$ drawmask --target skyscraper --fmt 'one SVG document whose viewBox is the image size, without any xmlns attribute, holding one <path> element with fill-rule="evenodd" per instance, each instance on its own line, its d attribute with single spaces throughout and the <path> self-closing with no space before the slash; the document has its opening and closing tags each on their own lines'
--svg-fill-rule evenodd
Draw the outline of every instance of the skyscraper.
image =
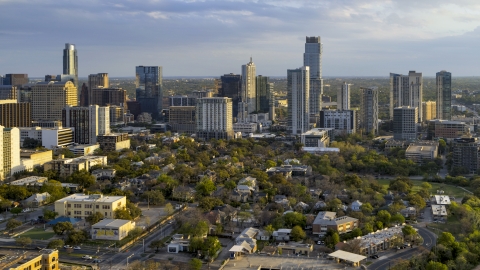
<svg viewBox="0 0 480 270">
<path fill-rule="evenodd" d="M 0 126 L 8 127 L 31 127 L 31 103 L 17 103 L 17 100 L 0 100 Z"/>
<path fill-rule="evenodd" d="M 338 89 L 337 96 L 337 110 L 350 110 L 350 92 L 351 84 L 346 84 L 348 83 L 344 82 L 339 90 Z"/>
<path fill-rule="evenodd" d="M 437 118 L 445 120 L 451 120 L 451 73 L 444 70 L 436 73 L 436 78 L 437 100 L 436 104 L 437 106 Z"/>
<path fill-rule="evenodd" d="M 219 97 L 227 97 L 232 99 L 232 105 L 233 117 L 238 117 L 239 109 L 239 104 L 241 100 L 241 75 L 231 73 L 223 75 L 220 79 L 221 83 L 221 87 L 219 89 Z"/>
<path fill-rule="evenodd" d="M 309 66 L 310 70 L 310 79 L 309 86 L 310 84 L 309 103 L 309 114 L 318 114 L 322 107 L 321 105 L 322 101 L 323 88 L 322 69 L 322 63 L 323 45 L 319 36 L 317 37 L 306 37 L 305 49 L 304 58 L 304 66 Z"/>
<path fill-rule="evenodd" d="M 109 80 L 108 73 L 100 73 L 96 74 L 90 74 L 88 77 L 88 105 L 95 105 L 95 103 L 91 103 L 93 102 L 93 93 L 94 89 L 101 88 L 109 88 Z M 98 105 L 100 105 L 101 104 L 96 104 Z"/>
<path fill-rule="evenodd" d="M 77 89 L 71 81 L 64 82 L 42 82 L 28 86 L 31 88 L 32 114 L 32 120 L 39 121 L 45 120 L 48 121 L 57 121 L 62 119 L 62 110 L 66 105 L 77 106 Z"/>
<path fill-rule="evenodd" d="M 64 127 L 70 127 L 74 128 L 74 142 L 81 144 L 96 144 L 98 135 L 110 134 L 110 112 L 109 107 L 100 107 L 97 105 L 91 105 L 87 107 L 80 107 L 66 106 L 62 111 L 62 123 Z"/>
<path fill-rule="evenodd" d="M 233 110 L 232 105 L 232 99 L 224 97 L 214 97 L 212 98 L 201 98 L 197 100 L 196 109 L 196 121 L 197 137 L 205 140 L 209 140 L 213 138 L 218 139 L 233 139 L 234 134 L 232 114 Z"/>
<path fill-rule="evenodd" d="M 256 107 L 256 111 L 258 112 L 265 113 L 270 112 L 270 108 L 274 84 L 269 82 L 269 77 L 258 75 L 256 78 L 256 97 L 257 95 L 256 102 L 257 102 Z"/>
<path fill-rule="evenodd" d="M 416 125 L 418 117 L 418 107 L 402 106 L 403 107 L 398 107 L 394 109 L 393 130 L 393 136 L 394 140 L 416 140 L 417 138 Z"/>
<path fill-rule="evenodd" d="M 75 46 L 76 45 L 67 43 L 65 44 L 65 48 L 63 51 L 63 75 L 69 75 L 73 76 L 74 84 L 77 89 L 78 87 L 78 60 L 77 51 Z"/>
<path fill-rule="evenodd" d="M 287 70 L 287 88 L 288 110 L 288 119 L 287 128 L 293 135 L 299 135 L 309 130 L 309 113 L 310 75 L 309 73 L 310 69 L 308 65 L 297 69 Z"/>
<path fill-rule="evenodd" d="M 367 134 L 371 133 L 376 134 L 378 130 L 378 113 L 379 109 L 378 104 L 378 91 L 376 87 L 360 87 L 361 95 L 360 120 L 360 126 L 365 132 Z"/>
<path fill-rule="evenodd" d="M 162 66 L 136 66 L 136 100 L 140 103 L 142 112 L 146 112 L 152 114 L 152 118 L 153 117 L 157 119 L 160 117 L 162 109 L 162 99 L 163 95 L 162 90 Z"/>
<path fill-rule="evenodd" d="M 256 98 L 257 100 L 256 91 L 256 65 L 252 62 L 252 58 L 250 58 L 250 62 L 245 65 L 242 65 L 242 81 L 241 85 L 242 89 L 242 102 L 244 102 L 247 115 L 252 112 L 256 111 Z M 245 116 L 241 121 L 245 121 L 248 116 Z"/>
<path fill-rule="evenodd" d="M 3 85 L 10 85 L 19 86 L 24 84 L 28 84 L 29 82 L 28 74 L 6 74 L 4 78 L 3 76 Z"/>
<path fill-rule="evenodd" d="M 423 121 L 427 121 L 438 118 L 437 117 L 436 114 L 437 109 L 436 106 L 437 106 L 435 101 L 429 101 L 425 102 L 422 102 L 422 109 L 423 117 Z"/>
<path fill-rule="evenodd" d="M 20 132 L 18 128 L 6 128 L 0 125 L 0 180 L 4 180 L 9 177 L 13 175 L 13 174 L 22 170 L 20 155 Z"/>
<path fill-rule="evenodd" d="M 5 99 L 12 100 L 10 99 L 18 100 L 18 93 L 19 91 L 16 86 L 12 85 L 0 85 L 0 100 L 7 100 Z"/>
<path fill-rule="evenodd" d="M 423 78 L 422 73 L 418 73 L 414 71 L 409 71 L 408 75 L 405 75 L 390 73 L 390 117 L 393 118 L 393 112 L 394 108 L 399 107 L 406 106 L 417 107 L 418 111 L 418 123 L 423 121 L 422 103 L 423 91 Z"/>
</svg>

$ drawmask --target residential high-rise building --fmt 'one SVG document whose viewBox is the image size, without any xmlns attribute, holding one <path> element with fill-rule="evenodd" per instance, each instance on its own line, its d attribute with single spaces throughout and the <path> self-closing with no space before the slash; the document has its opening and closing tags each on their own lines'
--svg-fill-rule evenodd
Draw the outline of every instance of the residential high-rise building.
<svg viewBox="0 0 480 270">
<path fill-rule="evenodd" d="M 76 48 L 74 44 L 67 43 L 65 44 L 65 48 L 63 51 L 63 75 L 71 75 L 73 78 L 75 87 L 78 88 L 78 59 L 77 52 Z"/>
<path fill-rule="evenodd" d="M 403 107 L 398 107 L 394 109 L 393 128 L 393 136 L 394 140 L 417 140 L 417 129 L 416 125 L 418 117 L 418 107 L 402 106 Z"/>
<path fill-rule="evenodd" d="M 28 84 L 29 82 L 28 74 L 6 74 L 4 78 L 3 76 L 3 85 L 10 85 L 19 86 L 24 84 Z"/>
<path fill-rule="evenodd" d="M 337 135 L 342 134 L 342 135 L 347 134 L 351 134 L 356 132 L 356 117 L 355 111 L 351 110 L 342 110 L 344 111 L 336 110 L 321 110 L 320 113 L 320 119 L 319 124 L 320 128 L 334 128 Z"/>
<path fill-rule="evenodd" d="M 422 102 L 422 109 L 423 117 L 422 117 L 424 121 L 428 121 L 437 118 L 436 114 L 437 108 L 436 102 L 434 101 L 429 101 L 425 102 Z"/>
<path fill-rule="evenodd" d="M 480 167 L 480 146 L 478 138 L 474 138 L 468 135 L 463 136 L 453 140 L 453 159 L 452 157 L 453 165 L 452 163 L 453 168 L 460 168 L 464 173 L 471 174 L 477 174 Z"/>
<path fill-rule="evenodd" d="M 13 127 L 31 127 L 31 103 L 19 103 L 15 100 L 0 100 L 0 125 L 8 128 Z"/>
<path fill-rule="evenodd" d="M 209 140 L 213 138 L 218 139 L 233 139 L 234 135 L 233 128 L 233 122 L 232 115 L 233 111 L 231 98 L 221 97 L 215 97 L 211 98 L 202 98 L 197 100 L 196 111 L 196 121 L 197 137 L 205 140 Z"/>
<path fill-rule="evenodd" d="M 13 85 L 0 85 L 0 100 L 18 100 L 19 96 L 17 87 Z"/>
<path fill-rule="evenodd" d="M 172 132 L 185 133 L 191 134 L 196 133 L 196 125 L 195 118 L 196 106 L 171 106 L 169 109 L 169 115 L 168 122 L 171 128 Z"/>
<path fill-rule="evenodd" d="M 161 66 L 136 66 L 136 100 L 140 103 L 142 112 L 146 112 L 151 114 L 155 119 L 159 119 L 161 115 L 162 107 L 162 99 L 163 95 L 162 88 L 163 81 L 162 68 Z"/>
<path fill-rule="evenodd" d="M 18 128 L 8 128 L 1 126 L 0 127 L 0 180 L 4 180 L 9 177 L 13 176 L 13 174 L 22 171 L 21 161 L 20 156 L 20 133 Z"/>
<path fill-rule="evenodd" d="M 223 75 L 220 79 L 221 85 L 219 89 L 219 97 L 227 97 L 232 99 L 233 115 L 234 118 L 237 118 L 239 113 L 239 104 L 241 101 L 241 75 L 231 73 Z"/>
<path fill-rule="evenodd" d="M 125 122 L 125 114 L 126 112 L 125 107 L 121 106 L 111 105 L 109 106 L 110 110 L 110 125 L 112 126 L 119 125 L 123 125 Z"/>
<path fill-rule="evenodd" d="M 297 69 L 293 69 L 287 70 L 287 88 L 288 110 L 288 118 L 287 129 L 294 135 L 300 135 L 308 130 L 309 130 L 309 120 L 310 80 L 310 69 L 308 65 Z"/>
<path fill-rule="evenodd" d="M 257 101 L 256 107 L 256 111 L 260 113 L 270 113 L 271 109 L 270 108 L 273 102 L 273 92 L 274 84 L 269 82 L 269 77 L 258 75 L 256 78 L 256 98 L 257 96 L 256 103 Z"/>
<path fill-rule="evenodd" d="M 62 110 L 66 105 L 77 106 L 77 89 L 71 81 L 63 82 L 51 82 L 42 82 L 28 86 L 31 90 L 32 112 L 32 120 L 38 121 L 42 120 L 53 121 L 57 121 L 62 119 Z"/>
<path fill-rule="evenodd" d="M 309 114 L 318 114 L 322 107 L 323 84 L 322 73 L 322 63 L 323 45 L 320 36 L 316 37 L 306 37 L 304 59 L 303 66 L 309 66 L 310 71 L 309 94 Z"/>
<path fill-rule="evenodd" d="M 91 96 L 90 105 L 95 105 L 104 106 L 113 105 L 125 107 L 127 99 L 127 93 L 125 89 L 119 88 L 94 88 L 91 92 Z"/>
<path fill-rule="evenodd" d="M 379 110 L 378 103 L 378 89 L 375 87 L 360 87 L 361 95 L 360 118 L 360 128 L 363 129 L 366 134 L 371 134 L 369 133 L 377 134 L 379 121 L 378 120 L 378 114 Z"/>
<path fill-rule="evenodd" d="M 93 102 L 94 96 L 93 98 L 94 93 L 94 89 L 103 88 L 109 88 L 109 78 L 108 73 L 98 73 L 96 74 L 90 74 L 88 77 L 88 104 L 85 106 L 92 105 L 96 105 L 105 106 L 103 105 L 97 104 Z"/>
<path fill-rule="evenodd" d="M 83 83 L 80 91 L 79 100 L 79 106 L 83 106 L 82 107 L 90 105 L 89 104 L 89 91 L 88 87 L 86 83 Z"/>
<path fill-rule="evenodd" d="M 451 120 L 451 104 L 452 106 L 451 99 L 451 73 L 444 70 L 436 73 L 436 79 L 437 101 L 436 106 L 437 106 L 436 110 L 438 119 L 447 120 Z"/>
<path fill-rule="evenodd" d="M 64 127 L 70 127 L 74 128 L 74 142 L 80 144 L 96 144 L 98 135 L 110 134 L 110 112 L 109 107 L 100 107 L 97 105 L 91 105 L 87 107 L 80 107 L 66 106 L 62 111 L 62 123 Z"/>
<path fill-rule="evenodd" d="M 417 107 L 418 111 L 418 123 L 423 121 L 422 103 L 423 89 L 423 78 L 422 73 L 418 73 L 414 71 L 409 71 L 408 75 L 405 75 L 390 73 L 390 114 L 391 120 L 393 117 L 393 112 L 394 108 L 405 106 Z"/>
<path fill-rule="evenodd" d="M 242 101 L 245 105 L 245 110 L 247 115 L 257 110 L 256 105 L 257 105 L 256 101 L 257 97 L 256 90 L 256 67 L 251 58 L 250 57 L 250 62 L 242 66 L 242 81 L 241 85 L 242 89 Z M 244 122 L 248 116 L 244 116 L 240 121 Z"/>
<path fill-rule="evenodd" d="M 337 96 L 337 110 L 350 110 L 350 97 L 351 85 L 353 84 L 348 84 L 345 82 L 344 82 L 339 90 L 338 89 Z"/>
</svg>

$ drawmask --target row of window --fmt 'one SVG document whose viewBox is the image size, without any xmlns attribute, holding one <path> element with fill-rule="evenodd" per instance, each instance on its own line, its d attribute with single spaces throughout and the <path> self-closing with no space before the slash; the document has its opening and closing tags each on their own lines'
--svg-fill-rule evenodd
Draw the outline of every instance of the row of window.
<svg viewBox="0 0 480 270">
<path fill-rule="evenodd" d="M 85 204 L 84 206 L 83 204 L 84 208 L 88 209 L 92 209 L 93 207 L 93 205 L 89 204 Z M 111 206 L 109 205 L 102 205 L 102 209 L 111 209 Z M 82 204 L 74 204 L 74 208 L 82 208 Z M 99 205 L 95 205 L 96 210 L 97 209 L 101 209 L 98 207 L 100 207 Z M 71 204 L 67 204 L 67 207 L 70 208 L 71 206 Z M 119 202 L 118 205 L 119 207 L 121 204 L 121 202 Z"/>
</svg>

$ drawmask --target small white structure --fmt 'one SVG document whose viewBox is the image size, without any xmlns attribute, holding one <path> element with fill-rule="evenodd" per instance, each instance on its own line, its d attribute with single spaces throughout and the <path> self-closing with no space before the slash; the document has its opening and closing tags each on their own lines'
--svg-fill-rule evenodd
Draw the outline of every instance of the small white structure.
<svg viewBox="0 0 480 270">
<path fill-rule="evenodd" d="M 364 204 L 362 203 L 358 200 L 357 200 L 353 202 L 352 202 L 350 206 L 350 208 L 352 211 L 356 211 L 357 212 L 361 211 L 361 206 Z"/>
<path fill-rule="evenodd" d="M 431 208 L 433 217 L 435 218 L 439 218 L 439 219 L 443 220 L 447 218 L 447 211 L 445 205 L 432 205 Z"/>
<path fill-rule="evenodd" d="M 432 196 L 432 202 L 438 205 L 450 205 L 451 203 L 450 199 L 448 195 L 436 195 Z"/>
<path fill-rule="evenodd" d="M 291 229 L 280 229 L 278 230 L 273 232 L 272 237 L 273 235 L 274 240 L 279 241 L 290 241 L 290 239 Z"/>
</svg>

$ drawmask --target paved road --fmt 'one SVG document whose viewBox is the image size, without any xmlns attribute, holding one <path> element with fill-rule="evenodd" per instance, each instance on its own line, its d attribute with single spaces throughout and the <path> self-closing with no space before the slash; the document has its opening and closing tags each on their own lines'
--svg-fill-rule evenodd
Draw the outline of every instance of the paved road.
<svg viewBox="0 0 480 270">
<path fill-rule="evenodd" d="M 43 208 L 35 208 L 34 211 L 26 213 L 20 213 L 17 217 L 16 215 L 15 219 L 20 221 L 23 222 L 29 221 L 33 219 L 37 219 L 39 215 L 40 216 L 43 216 L 43 209 L 45 208 L 41 207 Z M 0 218 L 7 220 L 11 218 L 13 215 L 9 212 L 5 213 L 1 213 Z M 2 222 L 4 223 L 0 223 L 0 230 L 5 230 L 6 228 L 6 223 L 8 222 Z M 51 210 L 55 209 L 53 205 L 45 206 L 47 209 Z"/>
<path fill-rule="evenodd" d="M 368 266 L 368 269 L 377 270 L 384 270 L 388 269 L 397 259 L 406 259 L 410 258 L 415 255 L 418 251 L 418 246 L 413 248 L 408 248 L 399 252 L 391 251 L 387 252 L 383 255 L 375 262 Z M 436 235 L 431 232 L 425 228 L 420 226 L 424 226 L 423 224 L 419 224 L 417 228 L 420 236 L 424 239 L 424 243 L 422 245 L 424 248 L 429 249 L 436 243 Z"/>
</svg>

